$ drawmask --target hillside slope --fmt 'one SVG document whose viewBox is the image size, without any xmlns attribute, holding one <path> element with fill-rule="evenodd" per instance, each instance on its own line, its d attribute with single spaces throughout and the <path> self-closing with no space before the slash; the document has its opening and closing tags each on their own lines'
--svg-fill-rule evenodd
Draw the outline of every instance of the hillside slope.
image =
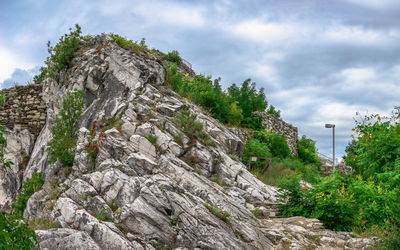
<svg viewBox="0 0 400 250">
<path fill-rule="evenodd" d="M 339 233 L 322 229 L 317 220 L 300 218 L 278 219 L 257 219 L 252 212 L 256 206 L 262 207 L 275 202 L 276 188 L 264 184 L 246 170 L 245 166 L 231 155 L 239 155 L 245 142 L 218 121 L 210 117 L 199 108 L 179 96 L 164 85 L 164 68 L 155 57 L 122 49 L 105 34 L 86 41 L 88 49 L 74 59 L 73 66 L 57 80 L 48 79 L 43 82 L 43 97 L 47 106 L 47 122 L 33 145 L 32 136 L 26 130 L 9 132 L 9 137 L 15 151 L 9 152 L 16 164 L 12 169 L 0 171 L 7 172 L 7 184 L 20 179 L 16 171 L 22 167 L 22 150 L 29 151 L 31 157 L 23 173 L 24 181 L 37 172 L 44 174 L 45 186 L 29 199 L 24 215 L 29 220 L 47 220 L 59 222 L 60 228 L 36 230 L 39 240 L 39 249 L 167 249 L 180 247 L 190 249 L 275 249 L 286 248 L 301 249 L 308 246 L 323 249 L 328 247 L 362 249 L 373 242 L 368 239 L 354 239 L 347 233 Z M 49 162 L 46 146 L 51 139 L 51 131 L 55 116 L 60 109 L 64 94 L 74 89 L 84 90 L 87 105 L 81 119 L 74 165 L 70 168 Z M 176 120 L 176 116 L 186 110 L 197 115 L 197 120 L 201 122 L 208 142 L 195 139 L 181 128 Z M 4 183 L 0 193 L 2 205 L 14 198 L 19 185 L 11 188 Z M 97 142 L 98 152 L 93 159 L 86 148 L 93 141 Z"/>
</svg>

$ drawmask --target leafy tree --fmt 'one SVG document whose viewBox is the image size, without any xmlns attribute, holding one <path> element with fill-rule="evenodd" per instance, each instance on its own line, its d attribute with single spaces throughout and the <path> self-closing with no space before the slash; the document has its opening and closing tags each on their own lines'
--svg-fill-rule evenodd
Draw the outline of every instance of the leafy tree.
<svg viewBox="0 0 400 250">
<path fill-rule="evenodd" d="M 308 138 L 304 135 L 298 140 L 297 147 L 298 145 L 298 150 L 299 158 L 306 163 L 308 163 L 320 165 L 321 161 L 318 155 L 316 146 L 315 145 L 315 141 L 311 140 L 313 139 Z"/>
<path fill-rule="evenodd" d="M 264 93 L 264 89 L 262 88 L 258 91 L 257 91 L 255 82 L 251 83 L 251 79 L 246 79 L 239 88 L 236 84 L 234 84 L 228 88 L 228 94 L 232 97 L 233 101 L 236 101 L 242 112 L 244 119 L 242 125 L 246 127 L 254 127 L 254 123 L 259 122 L 259 118 L 254 117 L 253 113 L 256 111 L 265 111 L 268 104 Z"/>
<path fill-rule="evenodd" d="M 356 120 L 356 126 L 353 130 L 356 132 L 356 136 L 353 141 L 346 149 L 347 155 L 345 159 L 347 164 L 351 166 L 360 174 L 366 177 L 375 176 L 379 173 L 383 173 L 395 170 L 395 164 L 400 158 L 400 126 L 399 119 L 395 114 L 391 117 L 383 117 L 376 114 L 374 115 L 366 116 L 359 120 Z"/>
<path fill-rule="evenodd" d="M 76 142 L 78 138 L 78 126 L 83 109 L 85 105 L 84 96 L 84 92 L 80 90 L 76 90 L 67 93 L 62 105 L 61 109 L 55 118 L 54 125 L 51 130 L 53 138 L 48 145 L 48 151 L 50 158 L 50 162 L 55 162 L 58 160 L 64 165 L 68 166 L 72 166 L 74 161 L 75 153 Z"/>
</svg>

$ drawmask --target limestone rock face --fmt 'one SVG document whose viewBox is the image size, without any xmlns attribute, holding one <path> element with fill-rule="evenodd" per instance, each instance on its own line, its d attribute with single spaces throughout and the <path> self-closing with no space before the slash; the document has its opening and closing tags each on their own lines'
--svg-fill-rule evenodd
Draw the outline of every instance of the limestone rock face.
<svg viewBox="0 0 400 250">
<path fill-rule="evenodd" d="M 13 162 L 12 166 L 5 168 L 0 166 L 0 211 L 10 211 L 12 201 L 16 198 L 17 193 L 21 186 L 22 177 L 26 166 L 28 162 L 30 153 L 32 150 L 34 142 L 34 136 L 26 129 L 15 128 L 12 130 L 6 129 L 4 137 L 6 138 L 7 142 L 7 146 L 5 150 L 5 159 L 9 160 Z"/>
<path fill-rule="evenodd" d="M 31 158 L 22 176 L 26 179 L 36 172 L 44 174 L 45 184 L 42 190 L 34 194 L 28 202 L 24 215 L 28 220 L 48 219 L 58 222 L 62 228 L 36 231 L 40 242 L 39 249 L 158 249 L 162 247 L 171 249 L 278 249 L 287 238 L 298 249 L 305 248 L 310 241 L 290 239 L 292 224 L 287 224 L 289 228 L 280 226 L 256 218 L 250 210 L 258 206 L 276 202 L 276 188 L 264 184 L 251 174 L 233 155 L 240 155 L 247 135 L 238 131 L 232 131 L 204 113 L 201 109 L 180 97 L 164 85 L 164 70 L 160 62 L 151 55 L 144 56 L 120 48 L 104 35 L 92 38 L 84 52 L 74 60 L 73 67 L 59 77 L 59 82 L 48 78 L 43 85 L 43 98 L 47 106 L 47 121 L 30 152 Z M 74 164 L 71 168 L 49 163 L 45 145 L 51 140 L 50 130 L 61 103 L 61 96 L 73 89 L 84 90 L 87 104 L 81 120 Z M 207 145 L 194 141 L 180 129 L 174 118 L 184 108 L 196 114 L 211 142 Z M 88 155 L 87 147 L 93 123 L 98 125 L 93 139 L 98 144 L 98 154 L 93 158 Z M 309 229 L 294 232 L 302 236 Z M 369 244 L 362 242 L 358 244 L 363 247 Z M 22 144 L 26 147 L 33 144 Z"/>
</svg>

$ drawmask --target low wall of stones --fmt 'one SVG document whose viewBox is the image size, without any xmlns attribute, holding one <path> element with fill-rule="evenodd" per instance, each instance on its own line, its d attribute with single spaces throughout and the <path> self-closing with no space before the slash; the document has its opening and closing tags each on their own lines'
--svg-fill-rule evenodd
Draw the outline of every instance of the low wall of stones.
<svg viewBox="0 0 400 250">
<path fill-rule="evenodd" d="M 42 85 L 38 84 L 30 84 L 25 86 L 18 86 L 3 90 L 5 94 L 6 102 L 0 105 L 0 124 L 10 129 L 17 127 L 24 129 L 28 129 L 36 138 L 46 122 L 46 105 L 42 98 Z"/>
<path fill-rule="evenodd" d="M 262 118 L 262 122 L 266 129 L 273 131 L 275 133 L 283 135 L 286 137 L 288 145 L 293 155 L 297 156 L 298 154 L 297 146 L 298 136 L 298 129 L 290 124 L 287 123 L 281 119 L 266 113 L 261 113 Z"/>
</svg>

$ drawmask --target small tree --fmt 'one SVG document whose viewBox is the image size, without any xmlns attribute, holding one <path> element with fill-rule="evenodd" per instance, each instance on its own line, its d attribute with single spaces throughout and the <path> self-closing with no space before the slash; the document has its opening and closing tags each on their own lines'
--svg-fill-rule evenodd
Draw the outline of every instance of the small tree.
<svg viewBox="0 0 400 250">
<path fill-rule="evenodd" d="M 34 82 L 38 83 L 42 82 L 45 78 L 50 77 L 54 77 L 56 73 L 70 67 L 73 59 L 80 46 L 81 42 L 81 28 L 77 23 L 75 26 L 75 30 L 69 29 L 70 33 L 64 35 L 60 38 L 58 43 L 53 47 L 49 41 L 47 45 L 48 47 L 49 57 L 45 60 L 46 67 L 41 67 L 40 74 L 34 77 Z"/>
<path fill-rule="evenodd" d="M 68 166 L 72 166 L 74 161 L 76 144 L 78 137 L 78 124 L 85 105 L 84 98 L 84 92 L 80 90 L 76 90 L 74 91 L 68 92 L 63 102 L 62 107 L 55 120 L 53 128 L 51 129 L 53 137 L 49 144 L 48 151 L 50 158 L 50 162 L 55 162 L 58 160 L 64 165 Z"/>
</svg>

